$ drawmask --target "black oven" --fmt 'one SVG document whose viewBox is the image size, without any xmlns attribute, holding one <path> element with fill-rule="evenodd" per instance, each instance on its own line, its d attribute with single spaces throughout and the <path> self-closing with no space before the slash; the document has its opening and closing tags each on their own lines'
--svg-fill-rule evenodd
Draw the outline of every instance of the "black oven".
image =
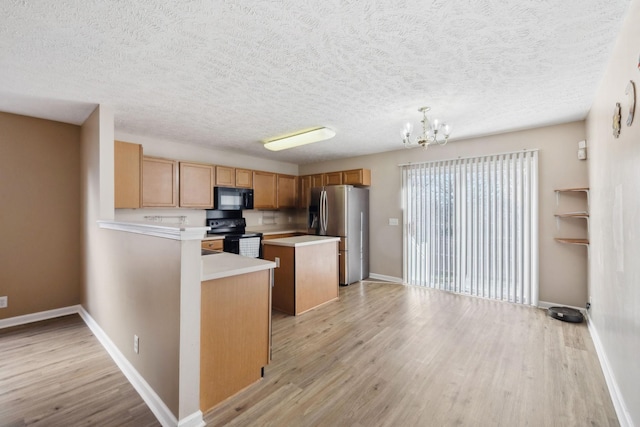
<svg viewBox="0 0 640 427">
<path fill-rule="evenodd" d="M 206 210 L 206 224 L 210 229 L 207 234 L 212 235 L 223 236 L 223 251 L 250 257 L 258 258 L 262 257 L 261 247 L 262 233 L 246 233 L 246 221 L 242 216 L 242 210 Z"/>
</svg>

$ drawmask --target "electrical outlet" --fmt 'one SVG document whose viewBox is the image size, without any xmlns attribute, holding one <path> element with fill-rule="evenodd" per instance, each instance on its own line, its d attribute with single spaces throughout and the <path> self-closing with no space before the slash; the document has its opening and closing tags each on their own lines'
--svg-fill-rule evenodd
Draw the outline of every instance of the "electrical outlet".
<svg viewBox="0 0 640 427">
<path fill-rule="evenodd" d="M 8 296 L 4 296 L 0 297 L 0 308 L 7 308 L 8 306 Z"/>
<path fill-rule="evenodd" d="M 389 218 L 388 220 L 388 224 L 392 226 L 397 226 L 399 225 L 399 221 L 398 218 Z"/>
<path fill-rule="evenodd" d="M 134 352 L 137 354 L 139 354 L 139 337 L 136 335 L 134 335 Z"/>
</svg>

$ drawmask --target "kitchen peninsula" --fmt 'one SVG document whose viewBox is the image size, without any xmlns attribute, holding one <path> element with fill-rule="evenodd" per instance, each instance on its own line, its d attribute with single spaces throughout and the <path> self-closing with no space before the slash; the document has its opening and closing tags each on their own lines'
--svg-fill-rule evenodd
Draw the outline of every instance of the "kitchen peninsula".
<svg viewBox="0 0 640 427">
<path fill-rule="evenodd" d="M 264 259 L 275 261 L 278 266 L 274 271 L 274 286 L 272 292 L 272 308 L 291 315 L 298 315 L 325 303 L 338 299 L 339 294 L 338 271 L 338 246 L 339 238 L 325 236 L 305 235 L 263 241 L 263 249 Z"/>
<path fill-rule="evenodd" d="M 202 425 L 202 414 L 220 401 L 259 379 L 264 366 L 269 363 L 271 270 L 276 266 L 273 262 L 223 253 L 201 256 L 201 245 L 208 227 L 146 222 L 98 221 L 103 244 L 113 248 L 108 262 L 119 267 L 108 270 L 109 286 L 102 292 L 112 292 L 121 304 L 137 307 L 126 319 L 115 318 L 102 328 L 114 331 L 114 321 L 121 330 L 127 344 L 117 345 L 112 342 L 124 341 L 113 331 L 109 346 L 133 383 L 143 385 L 137 388 L 163 425 Z M 128 345 L 134 334 L 139 337 L 140 346 L 137 352 Z M 103 318 L 103 314 L 96 310 L 91 316 Z"/>
</svg>

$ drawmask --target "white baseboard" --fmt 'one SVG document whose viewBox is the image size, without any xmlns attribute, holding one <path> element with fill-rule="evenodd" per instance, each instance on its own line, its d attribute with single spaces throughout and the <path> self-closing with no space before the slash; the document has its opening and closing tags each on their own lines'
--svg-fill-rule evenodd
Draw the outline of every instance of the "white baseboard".
<svg viewBox="0 0 640 427">
<path fill-rule="evenodd" d="M 403 279 L 401 278 L 372 273 L 369 274 L 369 279 L 380 280 L 387 281 L 395 283 L 403 283 Z"/>
<path fill-rule="evenodd" d="M 600 339 L 595 326 L 588 313 L 587 314 L 587 320 L 588 328 L 594 344 L 596 351 L 605 379 L 609 392 L 611 398 L 621 427 L 633 427 L 634 425 L 630 414 L 626 406 L 625 402 L 614 375 Z"/>
<path fill-rule="evenodd" d="M 107 335 L 84 308 L 80 307 L 79 314 L 109 354 L 126 377 L 142 398 L 161 424 L 165 427 L 201 427 L 205 425 L 201 411 L 197 411 L 179 421 L 153 389 L 119 350 Z"/>
<path fill-rule="evenodd" d="M 0 329 L 31 323 L 74 314 L 78 314 L 81 306 L 79 305 L 65 307 L 41 312 L 18 316 L 0 320 Z"/>
<path fill-rule="evenodd" d="M 79 314 L 92 332 L 111 357 L 122 372 L 142 398 L 163 427 L 205 427 L 202 411 L 198 411 L 178 421 L 172 412 L 164 403 L 151 387 L 125 357 L 106 334 L 84 308 L 80 305 L 67 307 L 0 320 L 0 329 L 16 326 L 73 314 Z"/>
<path fill-rule="evenodd" d="M 547 309 L 551 307 L 565 307 L 574 309 L 579 311 L 585 315 L 587 314 L 585 308 L 584 308 L 561 304 L 542 301 L 539 301 L 537 306 L 539 307 L 537 308 Z"/>
</svg>

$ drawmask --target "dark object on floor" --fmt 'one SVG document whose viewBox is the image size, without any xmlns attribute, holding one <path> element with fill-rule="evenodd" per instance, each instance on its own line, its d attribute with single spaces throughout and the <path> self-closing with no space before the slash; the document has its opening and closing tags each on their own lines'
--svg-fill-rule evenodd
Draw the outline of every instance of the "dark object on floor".
<svg viewBox="0 0 640 427">
<path fill-rule="evenodd" d="M 578 310 L 570 308 L 564 307 L 549 307 L 548 312 L 549 316 L 559 320 L 575 323 L 580 323 L 583 321 L 583 317 L 582 313 Z"/>
</svg>

